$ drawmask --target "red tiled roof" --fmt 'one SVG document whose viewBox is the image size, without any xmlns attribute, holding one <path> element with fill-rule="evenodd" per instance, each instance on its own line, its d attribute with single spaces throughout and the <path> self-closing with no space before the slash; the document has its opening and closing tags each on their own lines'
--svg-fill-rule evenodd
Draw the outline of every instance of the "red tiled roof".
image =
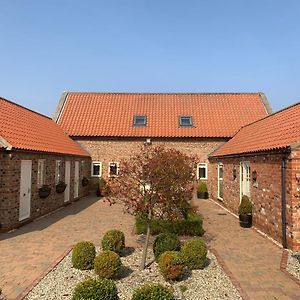
<svg viewBox="0 0 300 300">
<path fill-rule="evenodd" d="M 190 94 L 172 93 L 78 93 L 72 92 L 67 94 L 64 102 L 56 120 L 63 130 L 71 136 L 95 136 L 118 137 L 232 137 L 240 127 L 244 125 L 266 116 L 267 112 L 260 93 L 210 93 L 194 93 Z M 190 115 L 193 119 L 193 128 L 178 127 L 179 115 Z M 147 115 L 147 127 L 132 127 L 134 115 Z"/>
<path fill-rule="evenodd" d="M 299 141 L 300 141 L 300 103 L 298 103 L 267 117 L 248 125 L 244 127 L 229 141 L 212 154 L 211 157 L 231 155 L 276 150 L 286 148 Z"/>
<path fill-rule="evenodd" d="M 13 147 L 11 149 L 17 149 L 37 151 L 85 156 L 88 156 L 87 152 L 82 149 L 77 143 L 70 139 L 52 119 L 35 112 L 2 98 L 0 98 L 0 143 L 4 139 L 6 143 Z"/>
</svg>

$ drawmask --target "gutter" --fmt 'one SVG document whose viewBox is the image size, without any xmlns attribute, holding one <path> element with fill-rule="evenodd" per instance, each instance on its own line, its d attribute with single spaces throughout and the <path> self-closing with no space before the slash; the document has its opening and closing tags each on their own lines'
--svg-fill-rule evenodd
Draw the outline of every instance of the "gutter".
<svg viewBox="0 0 300 300">
<path fill-rule="evenodd" d="M 282 245 L 284 249 L 287 249 L 288 247 L 287 243 L 286 230 L 286 186 L 286 167 L 287 155 L 283 156 L 281 166 L 281 184 L 282 188 L 281 193 L 281 205 L 282 211 L 281 209 L 282 225 Z"/>
</svg>

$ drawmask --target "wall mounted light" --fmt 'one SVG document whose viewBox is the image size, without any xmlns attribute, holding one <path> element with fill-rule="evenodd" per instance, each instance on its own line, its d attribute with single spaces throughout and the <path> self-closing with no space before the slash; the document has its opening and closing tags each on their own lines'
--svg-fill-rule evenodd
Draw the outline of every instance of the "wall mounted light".
<svg viewBox="0 0 300 300">
<path fill-rule="evenodd" d="M 253 171 L 252 174 L 252 178 L 253 182 L 256 182 L 257 180 L 257 171 Z"/>
<path fill-rule="evenodd" d="M 235 167 L 234 167 L 232 171 L 233 180 L 235 180 L 237 176 L 237 171 Z"/>
</svg>

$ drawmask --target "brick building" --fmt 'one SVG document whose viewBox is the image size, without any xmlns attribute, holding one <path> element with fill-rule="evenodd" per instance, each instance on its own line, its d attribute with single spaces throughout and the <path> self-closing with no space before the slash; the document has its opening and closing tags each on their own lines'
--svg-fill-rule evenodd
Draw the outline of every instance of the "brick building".
<svg viewBox="0 0 300 300">
<path fill-rule="evenodd" d="M 79 198 L 88 193 L 87 186 L 83 187 L 80 180 L 84 177 L 90 178 L 90 158 L 88 153 L 75 142 L 65 135 L 61 128 L 49 118 L 0 97 L 0 230 L 5 231 L 22 225 L 33 219 L 50 212 Z M 47 198 L 41 198 L 40 187 L 52 188 Z M 56 185 L 59 181 L 67 184 L 64 192 L 56 193 Z"/>
<path fill-rule="evenodd" d="M 107 177 L 116 175 L 118 171 L 118 165 L 121 159 L 127 158 L 140 148 L 143 143 L 160 144 L 180 150 L 188 154 L 196 154 L 200 158 L 196 177 L 209 181 L 210 173 L 208 155 L 219 146 L 230 139 L 238 130 L 242 126 L 265 116 L 272 111 L 263 93 L 257 93 L 233 94 L 235 93 L 211 94 L 151 93 L 77 93 L 71 92 L 63 94 L 55 114 L 54 119 L 71 138 L 79 143 L 91 154 L 92 160 L 91 176 L 97 181 L 99 177 Z"/>
<path fill-rule="evenodd" d="M 298 103 L 253 123 L 243 127 L 239 131 L 232 139 L 217 150 L 210 156 L 211 170 L 211 181 L 210 189 L 212 198 L 220 201 L 233 212 L 237 213 L 241 195 L 248 195 L 253 203 L 253 222 L 256 227 L 282 244 L 296 251 L 300 251 L 300 128 L 300 103 Z"/>
</svg>

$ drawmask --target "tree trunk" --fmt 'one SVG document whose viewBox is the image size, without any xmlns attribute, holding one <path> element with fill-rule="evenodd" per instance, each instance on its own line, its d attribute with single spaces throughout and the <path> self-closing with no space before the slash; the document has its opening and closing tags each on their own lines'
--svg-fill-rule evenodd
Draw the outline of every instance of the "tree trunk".
<svg viewBox="0 0 300 300">
<path fill-rule="evenodd" d="M 150 233 L 151 214 L 151 212 L 150 210 L 148 215 L 147 222 L 147 229 L 146 238 L 143 249 L 142 258 L 140 266 L 140 270 L 143 270 L 145 268 L 146 262 L 147 252 L 149 243 Z"/>
</svg>

